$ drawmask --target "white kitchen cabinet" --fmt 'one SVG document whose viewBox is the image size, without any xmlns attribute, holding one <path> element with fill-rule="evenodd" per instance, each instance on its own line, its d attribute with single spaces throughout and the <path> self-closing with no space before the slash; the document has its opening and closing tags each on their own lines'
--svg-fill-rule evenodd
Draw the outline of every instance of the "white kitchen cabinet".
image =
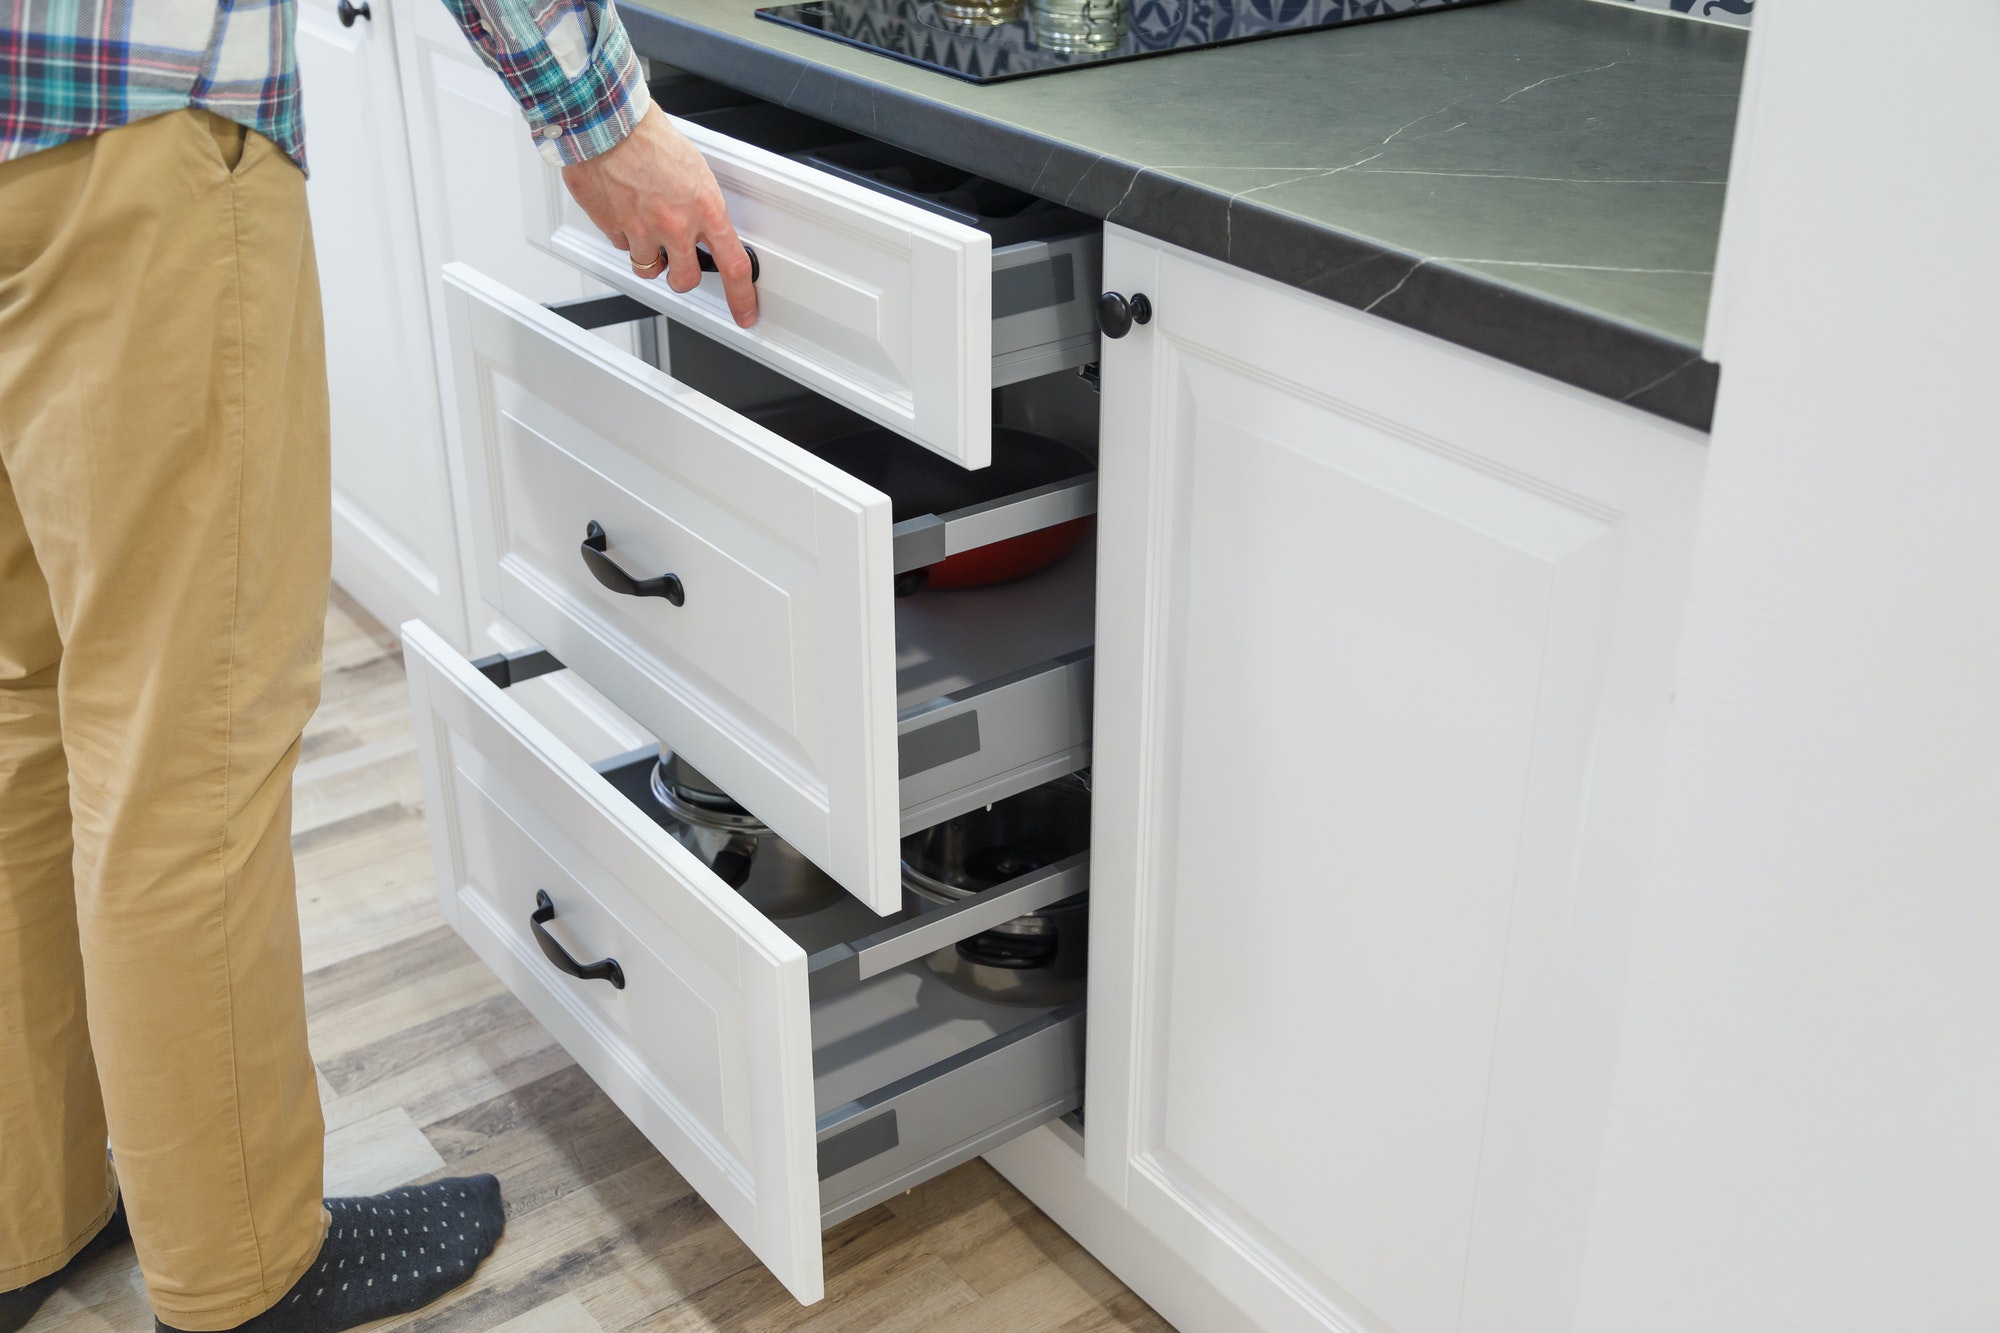
<svg viewBox="0 0 2000 1333">
<path fill-rule="evenodd" d="M 444 265 L 462 261 L 537 302 L 560 302 L 606 291 L 574 267 L 551 257 L 525 240 L 519 155 L 529 136 L 524 116 L 503 82 L 483 64 L 443 4 L 424 3 L 409 13 L 397 32 L 409 158 L 416 185 L 416 215 L 424 262 L 424 292 L 433 310 L 441 310 L 441 275 Z M 449 390 L 451 370 L 444 320 L 440 317 L 432 328 L 447 434 L 456 429 L 456 402 Z M 621 326 L 605 330 L 601 336 L 627 351 L 634 345 L 631 329 Z"/>
<path fill-rule="evenodd" d="M 1260 1330 L 1543 1333 L 1567 1327 L 1614 1036 L 1627 926 L 1664 722 L 1705 449 L 1700 435 L 1114 227 L 1106 229 L 1106 287 L 1151 297 L 1153 320 L 1103 347 L 1094 850 L 1086 1155 L 1089 1178 Z"/>
<path fill-rule="evenodd" d="M 466 637 L 466 615 L 450 480 L 440 430 L 438 399 L 392 28 L 403 13 L 393 0 L 377 0 L 344 27 L 331 0 L 307 0 L 299 9 L 297 43 L 309 165 L 308 193 L 323 294 L 332 418 L 334 578 L 385 624 L 420 617 L 456 642 Z"/>
<path fill-rule="evenodd" d="M 1700 434 L 1111 226 L 1102 286 L 1149 297 L 1154 317 L 1104 346 L 1096 599 L 1064 595 L 1096 629 L 1095 694 L 1059 711 L 1093 746 L 1092 946 L 1088 1023 L 1085 1121 L 1021 1132 L 1070 1103 L 1066 1043 L 1013 1111 L 982 1094 L 936 1120 L 952 1151 L 913 1141 L 915 1179 L 967 1151 L 990 1159 L 1186 1332 L 1549 1333 L 1569 1327 L 1618 1022 L 1628 927 L 1664 724 L 1706 446 Z M 717 876 L 689 864 L 589 776 L 597 752 L 536 730 L 517 690 L 576 676 L 603 690 L 879 909 L 893 905 L 893 839 L 914 827 L 902 735 L 922 719 L 888 668 L 894 538 L 882 498 L 726 405 L 537 308 L 594 281 L 518 242 L 525 231 L 651 308 L 700 316 L 604 261 L 521 144 L 518 114 L 454 30 L 431 16 L 410 27 L 402 61 L 454 460 L 461 565 L 482 592 L 462 647 L 413 629 L 426 760 L 446 912 L 672 1159 L 805 1301 L 820 1293 L 813 1229 L 903 1182 L 899 1165 L 850 1195 L 811 1183 L 807 1088 L 829 1077 L 834 1021 L 798 993 L 824 954 L 740 908 Z M 576 980 L 532 934 L 533 880 L 555 883 L 572 949 L 634 958 L 633 995 Z M 497 696 L 455 654 L 528 647 L 527 635 L 571 668 Z M 825 392 L 846 383 L 775 342 L 737 349 Z M 764 220 L 770 274 L 824 241 L 805 214 L 792 232 Z M 706 145 L 806 194 L 819 187 L 798 165 L 717 141 Z M 643 992 L 725 1020 L 660 1035 Z M 979 324 L 977 282 L 927 317 Z M 971 433 L 951 427 L 923 441 L 962 462 Z M 774 340 L 788 328 L 780 282 L 767 290 Z M 639 590 L 671 570 L 685 599 Z M 543 188 L 510 194 L 524 158 Z M 829 191 L 857 215 L 878 204 Z"/>
<path fill-rule="evenodd" d="M 444 5 L 426 0 L 400 11 L 394 34 L 415 206 L 412 241 L 422 253 L 420 293 L 434 315 L 423 355 L 431 359 L 445 441 L 455 439 L 459 428 L 442 294 L 441 270 L 450 262 L 465 261 L 536 301 L 557 302 L 591 295 L 603 289 L 569 265 L 555 261 L 525 241 L 517 151 L 528 135 L 524 117 L 504 84 L 479 58 Z M 522 703 L 582 753 L 601 756 L 636 748 L 647 739 L 631 720 L 579 680 L 563 676 L 528 682 L 516 692 Z M 469 594 L 458 620 L 428 622 L 457 648 L 474 656 L 525 649 L 533 640 L 469 593 L 471 578 L 460 577 Z M 459 572 L 470 568 L 471 541 L 463 477 L 450 473 L 458 520 L 452 561 Z M 628 351 L 635 343 L 629 327 L 604 329 L 605 340 Z"/>
<path fill-rule="evenodd" d="M 427 3 L 414 6 L 397 33 L 411 168 L 417 184 L 417 216 L 426 258 L 425 287 L 434 305 L 440 293 L 440 271 L 445 263 L 465 262 L 537 301 L 575 299 L 597 289 L 575 267 L 559 262 L 525 242 L 517 150 L 529 135 L 522 113 L 506 86 L 479 58 L 444 4 Z M 444 346 L 444 331 L 439 325 L 436 343 Z"/>
</svg>

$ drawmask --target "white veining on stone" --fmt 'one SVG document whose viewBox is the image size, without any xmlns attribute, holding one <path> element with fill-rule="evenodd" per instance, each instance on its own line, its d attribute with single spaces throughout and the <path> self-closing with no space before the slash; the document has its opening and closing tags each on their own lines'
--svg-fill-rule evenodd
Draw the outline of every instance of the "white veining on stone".
<svg viewBox="0 0 2000 1333">
<path fill-rule="evenodd" d="M 1521 95 L 1557 81 L 1607 69 L 1625 63 L 1624 58 L 1603 65 L 1563 73 L 1548 77 L 1514 91 L 1498 99 L 1501 104 Z"/>
<path fill-rule="evenodd" d="M 1426 120 L 1432 119 L 1459 104 L 1454 101 L 1434 111 L 1409 122 L 1395 130 L 1380 142 L 1385 146 L 1405 131 Z"/>
<path fill-rule="evenodd" d="M 1632 267 L 1522 260 L 1437 256 L 1428 262 L 1547 269 L 1642 274 L 1682 275 L 1713 277 L 1712 270 L 1676 268 Z"/>
<path fill-rule="evenodd" d="M 1225 213 L 1225 234 L 1224 259 L 1233 258 L 1233 215 L 1236 204 L 1250 195 L 1305 180 L 1326 178 L 1356 169 L 1385 155 L 1385 147 L 1355 162 L 1332 168 L 1318 168 L 1305 171 L 1299 174 L 1236 192 L 1230 196 Z M 1388 137 L 1391 138 L 1410 126 L 1406 125 Z M 1427 116 L 1418 120 L 1431 118 Z"/>
<path fill-rule="evenodd" d="M 1027 191 L 1031 194 L 1035 193 L 1049 166 L 1053 161 L 1056 155 L 1056 149 L 1052 147 L 1045 156 L 1043 161 Z"/>
<path fill-rule="evenodd" d="M 1364 312 L 1371 312 L 1378 306 L 1401 290 L 1418 271 L 1433 261 L 1429 259 L 1420 259 L 1391 287 L 1378 296 L 1363 308 Z"/>
<path fill-rule="evenodd" d="M 1232 200 L 1245 198 L 1249 195 L 1276 188 L 1303 180 L 1327 177 L 1355 169 L 1378 159 L 1385 154 L 1378 151 L 1353 163 L 1331 168 L 1314 168 L 1286 178 L 1247 188 L 1233 194 Z"/>
<path fill-rule="evenodd" d="M 1621 396 L 1620 401 L 1628 403 L 1673 378 L 1683 371 L 1701 361 L 1701 357 L 1697 354 L 1677 364 L 1663 374 L 1641 386 Z"/>
<path fill-rule="evenodd" d="M 1107 154 L 1097 153 L 1079 175 L 1076 181 L 1065 196 L 1062 202 L 1066 207 L 1073 199 L 1077 192 L 1097 166 L 1106 160 Z"/>
<path fill-rule="evenodd" d="M 1509 180 L 1530 182 L 1595 184 L 1724 186 L 1728 182 L 1721 180 L 1691 180 L 1588 177 L 1584 178 L 1539 176 L 1494 172 L 1458 172 L 1397 168 L 1370 168 L 1362 174 L 1397 174 L 1434 177 Z"/>
<path fill-rule="evenodd" d="M 1321 179 L 1361 168 L 1385 155 L 1391 142 L 1413 127 L 1441 115 L 1459 104 L 1456 100 L 1403 124 L 1382 139 L 1376 151 L 1353 162 L 1331 168 L 1319 167 L 1297 169 L 1299 173 L 1232 193 L 1226 206 L 1224 258 L 1233 257 L 1233 214 L 1237 202 L 1254 194 L 1311 179 Z M 1448 133 L 1468 123 L 1459 122 L 1440 133 Z M 1262 167 L 1257 170 L 1291 170 L 1287 168 Z"/>
<path fill-rule="evenodd" d="M 1105 214 L 1105 220 L 1110 221 L 1115 220 L 1117 211 L 1129 198 L 1138 180 L 1145 174 L 1148 169 L 1140 168 L 1134 172 L 1125 190 L 1118 200 Z"/>
</svg>

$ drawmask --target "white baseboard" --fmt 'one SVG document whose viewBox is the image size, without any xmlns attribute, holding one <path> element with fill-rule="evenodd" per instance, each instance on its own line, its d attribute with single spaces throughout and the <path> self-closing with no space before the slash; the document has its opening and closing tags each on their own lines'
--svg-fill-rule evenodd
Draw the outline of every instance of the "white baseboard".
<svg viewBox="0 0 2000 1333">
<path fill-rule="evenodd" d="M 1085 1176 L 1081 1137 L 1065 1123 L 1057 1122 L 1020 1137 L 986 1154 L 984 1159 L 1181 1333 L 1246 1333 L 1254 1327 L 1249 1319 Z"/>
</svg>

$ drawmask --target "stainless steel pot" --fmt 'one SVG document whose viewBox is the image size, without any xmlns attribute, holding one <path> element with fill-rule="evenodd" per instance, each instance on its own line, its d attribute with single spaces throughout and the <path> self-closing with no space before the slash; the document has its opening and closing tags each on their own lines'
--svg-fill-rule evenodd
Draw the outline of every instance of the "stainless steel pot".
<svg viewBox="0 0 2000 1333">
<path fill-rule="evenodd" d="M 902 878 L 907 891 L 930 902 L 947 905 L 1087 849 L 1089 844 L 1090 794 L 1087 778 L 1077 775 L 1049 783 L 911 835 L 902 841 Z M 1027 1005 L 1056 1005 L 1084 997 L 1088 947 L 1088 897 L 1087 893 L 1009 921 L 928 956 L 927 966 L 955 986 L 990 998 Z"/>
<path fill-rule="evenodd" d="M 841 901 L 846 895 L 842 887 L 671 751 L 664 751 L 651 776 L 651 793 L 668 817 L 663 823 L 671 835 L 763 914 L 775 919 L 808 915 Z"/>
</svg>

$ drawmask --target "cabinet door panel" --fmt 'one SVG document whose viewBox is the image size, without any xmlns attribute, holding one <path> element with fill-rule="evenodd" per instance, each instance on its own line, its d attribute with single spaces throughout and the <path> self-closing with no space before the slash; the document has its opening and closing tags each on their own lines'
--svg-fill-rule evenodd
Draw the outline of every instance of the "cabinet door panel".
<svg viewBox="0 0 2000 1333">
<path fill-rule="evenodd" d="M 312 0 L 300 6 L 297 47 L 311 174 L 308 191 L 324 308 L 331 407 L 335 577 L 385 624 L 420 617 L 458 641 L 465 636 L 465 616 L 449 478 L 445 464 L 428 339 L 428 321 L 391 27 L 399 16 L 391 0 L 374 5 L 372 19 L 344 28 L 336 22 L 331 2 Z"/>
<path fill-rule="evenodd" d="M 1625 896 L 1652 746 L 1667 703 L 1671 640 L 1702 458 L 1695 438 L 1180 253 L 1115 234 L 1107 245 L 1108 280 L 1152 295 L 1156 322 L 1106 350 L 1097 741 L 1089 1151 L 1090 1173 L 1265 1328 L 1378 1330 L 1553 1329 L 1573 1222 L 1570 1190 L 1589 1157 L 1561 1138 L 1587 1119 L 1602 1050 L 1572 1037 L 1613 989 L 1570 958 L 1576 929 L 1614 950 L 1617 930 L 1582 899 Z"/>
<path fill-rule="evenodd" d="M 444 5 L 423 0 L 397 12 L 397 60 L 422 256 L 420 286 L 435 317 L 428 332 L 445 443 L 457 440 L 458 424 L 440 273 L 447 262 L 465 261 L 540 302 L 574 299 L 598 290 L 577 271 L 525 243 L 515 153 L 528 132 L 524 118 L 504 84 L 480 61 Z M 633 750 L 649 740 L 633 721 L 570 673 L 559 673 L 518 686 L 513 695 L 581 753 L 598 758 Z M 534 639 L 468 594 L 459 631 L 442 621 L 428 621 L 461 651 L 473 657 L 527 648 Z M 450 478 L 457 532 L 456 568 L 471 571 L 471 528 L 463 496 L 464 479 L 453 467 Z M 630 328 L 621 325 L 597 331 L 606 341 L 626 351 L 634 345 Z M 462 580 L 468 593 L 475 580 L 468 572 Z"/>
<path fill-rule="evenodd" d="M 411 125 L 411 149 L 429 258 L 427 284 L 435 294 L 442 265 L 463 261 L 539 302 L 575 298 L 593 289 L 575 268 L 528 244 L 516 163 L 518 146 L 528 133 L 526 122 L 506 87 L 477 57 L 443 5 L 430 4 L 415 14 L 402 46 L 405 100 Z"/>
</svg>

